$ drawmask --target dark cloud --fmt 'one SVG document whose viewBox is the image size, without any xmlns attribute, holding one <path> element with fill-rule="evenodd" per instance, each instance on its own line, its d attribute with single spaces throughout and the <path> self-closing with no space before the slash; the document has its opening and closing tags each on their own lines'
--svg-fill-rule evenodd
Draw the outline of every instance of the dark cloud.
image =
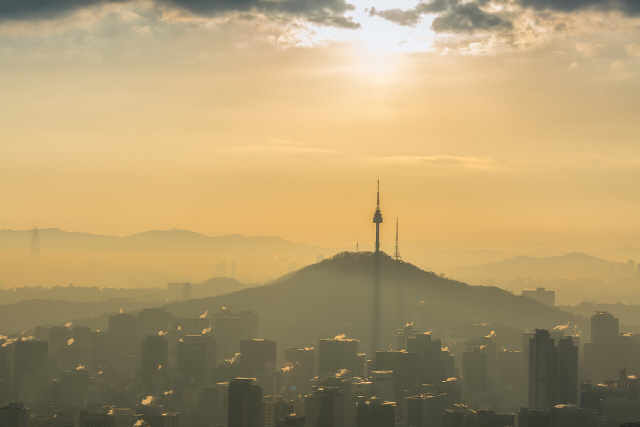
<svg viewBox="0 0 640 427">
<path fill-rule="evenodd" d="M 377 16 L 402 26 L 415 26 L 420 22 L 422 15 L 429 14 L 437 15 L 432 24 L 432 29 L 437 32 L 465 33 L 469 34 L 479 31 L 501 31 L 513 28 L 512 23 L 502 15 L 487 12 L 482 8 L 492 0 L 474 0 L 464 3 L 460 0 L 432 0 L 419 3 L 415 8 L 406 10 L 399 9 L 377 10 L 372 7 L 368 15 Z M 640 15 L 640 0 L 516 0 L 523 8 L 530 8 L 541 11 L 550 11 L 571 12 L 583 9 L 592 9 L 604 11 L 617 10 L 629 16 L 635 16 Z"/>
<path fill-rule="evenodd" d="M 303 18 L 315 23 L 346 28 L 359 28 L 358 24 L 343 15 L 354 7 L 345 0 L 283 0 L 279 1 L 263 0 L 156 0 L 157 5 L 167 5 L 180 8 L 200 16 L 215 16 L 232 12 L 254 12 L 270 14 L 284 15 Z M 0 20 L 54 19 L 81 8 L 112 2 L 127 2 L 134 3 L 136 0 L 0 0 Z"/>
<path fill-rule="evenodd" d="M 467 3 L 454 6 L 443 14 L 435 18 L 432 24 L 432 29 L 437 32 L 469 33 L 470 34 L 479 31 L 503 30 L 512 28 L 512 23 L 503 19 L 498 15 L 488 13 L 479 8 L 477 4 L 473 3 Z"/>
<path fill-rule="evenodd" d="M 62 16 L 77 9 L 106 2 L 103 0 L 0 0 L 0 20 L 9 20 L 50 19 Z"/>
<path fill-rule="evenodd" d="M 415 9 L 404 10 L 400 9 L 392 9 L 379 11 L 374 7 L 372 7 L 369 12 L 369 16 L 379 16 L 384 19 L 399 25 L 404 26 L 408 26 L 412 27 L 417 25 L 421 18 L 422 13 Z"/>
<path fill-rule="evenodd" d="M 590 8 L 602 10 L 618 10 L 629 15 L 640 15 L 640 0 L 520 0 L 521 4 L 526 7 L 531 7 L 540 10 L 551 10 L 568 12 Z"/>
<path fill-rule="evenodd" d="M 417 26 L 423 14 L 438 14 L 432 24 L 432 29 L 437 32 L 466 33 L 470 34 L 478 31 L 491 31 L 508 29 L 512 27 L 511 22 L 503 19 L 499 15 L 486 12 L 479 7 L 485 5 L 490 0 L 479 0 L 469 3 L 462 3 L 458 0 L 433 0 L 427 3 L 420 3 L 413 9 L 406 10 L 394 9 L 378 11 L 372 8 L 369 16 L 377 16 L 403 26 Z"/>
</svg>

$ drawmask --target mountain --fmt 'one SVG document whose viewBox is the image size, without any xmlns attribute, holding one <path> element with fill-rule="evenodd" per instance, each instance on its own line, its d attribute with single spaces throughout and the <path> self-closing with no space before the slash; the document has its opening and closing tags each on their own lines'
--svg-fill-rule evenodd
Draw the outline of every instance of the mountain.
<svg viewBox="0 0 640 427">
<path fill-rule="evenodd" d="M 84 286 L 139 287 L 165 286 L 168 281 L 183 281 L 200 282 L 212 276 L 230 275 L 234 261 L 236 276 L 246 283 L 265 282 L 281 276 L 290 270 L 316 262 L 318 255 L 334 255 L 337 251 L 288 241 L 280 237 L 262 236 L 244 236 L 235 234 L 213 237 L 186 230 L 154 230 L 123 237 L 108 236 L 77 232 L 68 232 L 54 228 L 38 229 L 41 252 L 39 264 L 32 264 L 29 253 L 32 230 L 0 230 L 0 286 L 42 285 L 46 286 L 74 284 Z"/>
<path fill-rule="evenodd" d="M 244 248 L 249 247 L 256 251 L 270 251 L 283 249 L 307 251 L 312 250 L 314 254 L 319 248 L 308 245 L 290 242 L 276 236 L 246 236 L 235 234 L 212 237 L 199 233 L 186 230 L 175 229 L 169 230 L 153 230 L 122 237 L 102 235 L 80 232 L 69 232 L 54 228 L 38 229 L 41 248 L 43 252 L 48 250 L 59 251 L 75 251 L 79 250 L 98 251 L 145 250 L 157 252 L 161 251 L 188 250 L 212 250 Z M 11 230 L 5 229 L 0 231 L 0 251 L 28 250 L 33 230 Z"/>
<path fill-rule="evenodd" d="M 215 313 L 223 306 L 233 310 L 251 310 L 259 314 L 261 337 L 278 341 L 279 348 L 303 344 L 315 344 L 319 338 L 333 337 L 341 334 L 361 340 L 363 350 L 368 349 L 372 316 L 373 254 L 368 252 L 352 253 L 347 252 L 299 270 L 270 284 L 209 298 L 170 303 L 165 306 L 174 316 L 194 316 L 204 312 Z M 500 344 L 511 349 L 521 349 L 521 331 L 537 328 L 551 328 L 569 323 L 588 333 L 589 323 L 585 318 L 543 305 L 531 299 L 515 295 L 495 287 L 470 286 L 420 269 L 410 264 L 395 260 L 383 254 L 381 258 L 381 335 L 384 349 L 394 344 L 396 331 L 407 322 L 412 321 L 423 331 L 431 331 L 438 336 L 457 338 L 477 338 L 495 331 Z M 81 322 L 98 329 L 106 328 L 107 315 Z M 404 306 L 404 317 L 398 315 L 400 305 Z"/>
<path fill-rule="evenodd" d="M 513 280 L 519 277 L 524 278 L 534 278 L 538 280 L 559 278 L 568 279 L 584 278 L 599 279 L 606 279 L 611 268 L 615 263 L 583 253 L 574 252 L 559 256 L 540 257 L 526 256 L 519 256 L 502 261 L 473 267 L 461 267 L 450 269 L 449 274 L 462 280 L 473 282 L 478 282 L 488 278 L 499 280 Z"/>
</svg>

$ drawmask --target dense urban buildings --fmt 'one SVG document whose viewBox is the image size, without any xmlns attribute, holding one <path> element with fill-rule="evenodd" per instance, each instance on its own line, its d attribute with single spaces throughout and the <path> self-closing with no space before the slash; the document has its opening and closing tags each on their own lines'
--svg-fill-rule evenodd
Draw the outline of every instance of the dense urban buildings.
<svg viewBox="0 0 640 427">
<path fill-rule="evenodd" d="M 368 273 L 363 301 L 373 302 L 375 321 L 364 320 L 366 333 L 355 336 L 340 335 L 284 344 L 262 336 L 259 312 L 208 307 L 197 313 L 173 313 L 162 306 L 104 316 L 107 331 L 71 324 L 36 327 L 32 335 L 0 336 L 0 427 L 388 427 L 613 427 L 640 421 L 640 337 L 630 333 L 621 334 L 619 318 L 600 310 L 591 317 L 590 341 L 581 343 L 581 336 L 567 325 L 525 331 L 503 325 L 497 327 L 477 321 L 458 337 L 446 330 L 442 337 L 426 331 L 438 310 L 429 300 L 415 300 L 409 324 L 396 315 L 398 289 L 380 288 L 380 273 L 390 275 L 395 287 L 400 285 L 394 276 L 404 264 L 399 256 L 392 258 L 378 252 L 381 220 L 379 197 L 374 220 L 376 228 L 376 252 L 363 256 Z M 526 303 L 554 311 L 553 292 L 540 289 L 525 294 L 539 302 L 520 297 Z M 189 298 L 192 287 L 187 282 L 168 286 L 174 294 Z M 385 312 L 395 312 L 385 324 L 377 318 Z M 380 271 L 380 260 L 392 263 L 393 268 Z M 339 303 L 338 293 L 330 304 Z M 380 294 L 390 299 L 377 301 Z M 353 262 L 345 255 L 343 262 Z"/>
</svg>

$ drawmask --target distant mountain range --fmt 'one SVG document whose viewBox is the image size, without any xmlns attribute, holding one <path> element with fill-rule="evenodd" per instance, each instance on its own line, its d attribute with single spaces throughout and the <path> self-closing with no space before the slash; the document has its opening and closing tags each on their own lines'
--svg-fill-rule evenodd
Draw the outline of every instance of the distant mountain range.
<svg viewBox="0 0 640 427">
<path fill-rule="evenodd" d="M 517 278 L 552 279 L 560 278 L 567 279 L 585 278 L 598 279 L 607 279 L 611 268 L 620 264 L 582 253 L 574 252 L 565 255 L 544 257 L 520 256 L 497 262 L 478 266 L 450 268 L 448 272 L 452 276 L 466 281 L 477 282 L 490 278 L 498 280 L 513 280 Z"/>
<path fill-rule="evenodd" d="M 169 281 L 185 281 L 200 282 L 209 277 L 233 275 L 232 263 L 235 262 L 235 277 L 244 282 L 263 282 L 277 278 L 291 270 L 316 262 L 318 256 L 331 256 L 339 251 L 286 241 L 280 237 L 229 235 L 213 237 L 185 230 L 149 231 L 124 237 L 107 236 L 80 232 L 68 232 L 54 228 L 38 229 L 41 252 L 41 261 L 37 266 L 30 262 L 29 253 L 32 230 L 0 230 L 0 285 L 66 285 L 70 283 L 87 286 L 118 286 L 135 287 L 164 286 Z"/>
<path fill-rule="evenodd" d="M 233 234 L 213 237 L 192 231 L 176 229 L 168 230 L 153 230 L 122 237 L 94 234 L 82 232 L 69 232 L 54 228 L 38 229 L 41 250 L 68 251 L 84 250 L 101 251 L 138 250 L 161 251 L 190 250 L 230 250 L 250 248 L 255 251 L 294 250 L 311 251 L 315 253 L 320 249 L 309 245 L 290 242 L 276 236 L 245 236 L 238 234 Z M 28 250 L 33 230 L 5 230 L 0 230 L 0 250 Z"/>
</svg>

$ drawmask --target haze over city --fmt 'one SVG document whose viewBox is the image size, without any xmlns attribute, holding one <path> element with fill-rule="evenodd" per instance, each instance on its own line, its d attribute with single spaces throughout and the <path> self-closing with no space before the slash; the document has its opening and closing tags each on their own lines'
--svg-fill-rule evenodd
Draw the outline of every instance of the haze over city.
<svg viewBox="0 0 640 427">
<path fill-rule="evenodd" d="M 640 0 L 0 0 L 0 427 L 640 427 L 640 163 Z"/>
</svg>

